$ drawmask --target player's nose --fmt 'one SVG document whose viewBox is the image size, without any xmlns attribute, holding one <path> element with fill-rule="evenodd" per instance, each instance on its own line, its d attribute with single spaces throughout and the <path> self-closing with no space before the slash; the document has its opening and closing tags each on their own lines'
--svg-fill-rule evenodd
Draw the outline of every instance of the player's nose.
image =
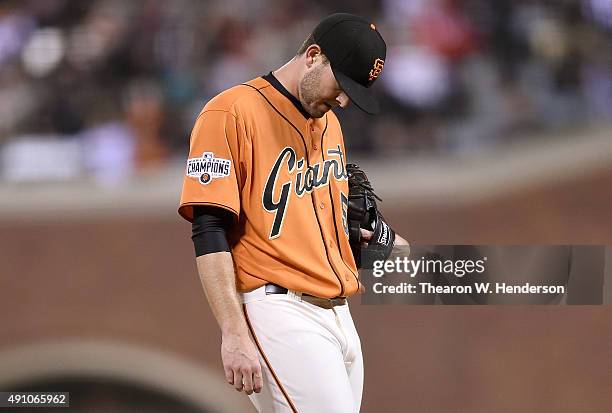
<svg viewBox="0 0 612 413">
<path fill-rule="evenodd" d="M 345 92 L 340 92 L 340 94 L 336 97 L 336 101 L 341 108 L 345 108 L 349 103 L 350 101 L 348 97 Z"/>
</svg>

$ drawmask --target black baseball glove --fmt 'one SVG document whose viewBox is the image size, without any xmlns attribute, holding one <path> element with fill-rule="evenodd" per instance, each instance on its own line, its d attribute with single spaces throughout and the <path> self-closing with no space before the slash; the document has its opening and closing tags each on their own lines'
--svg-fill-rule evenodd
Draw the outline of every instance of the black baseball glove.
<svg viewBox="0 0 612 413">
<path fill-rule="evenodd" d="M 348 200 L 348 224 L 350 245 L 358 268 L 372 268 L 374 260 L 386 260 L 392 252 L 396 234 L 386 222 L 377 208 L 376 200 L 383 201 L 375 193 L 364 171 L 355 164 L 347 164 L 349 192 Z M 366 241 L 362 238 L 360 229 L 365 229 L 373 232 L 371 240 Z M 367 241 L 367 247 L 361 244 Z"/>
</svg>

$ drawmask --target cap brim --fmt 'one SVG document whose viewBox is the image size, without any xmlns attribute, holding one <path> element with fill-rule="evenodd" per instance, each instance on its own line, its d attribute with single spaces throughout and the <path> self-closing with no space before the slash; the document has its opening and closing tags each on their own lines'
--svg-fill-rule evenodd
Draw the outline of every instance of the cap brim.
<svg viewBox="0 0 612 413">
<path fill-rule="evenodd" d="M 339 85 L 349 98 L 358 108 L 367 113 L 372 115 L 380 113 L 380 108 L 379 104 L 372 94 L 372 90 L 360 84 L 341 72 L 334 70 L 332 65 L 332 71 Z"/>
</svg>

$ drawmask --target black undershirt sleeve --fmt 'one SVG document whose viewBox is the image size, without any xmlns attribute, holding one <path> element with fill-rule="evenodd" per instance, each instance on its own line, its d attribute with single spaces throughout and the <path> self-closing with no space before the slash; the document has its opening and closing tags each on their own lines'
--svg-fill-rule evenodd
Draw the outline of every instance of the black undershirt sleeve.
<svg viewBox="0 0 612 413">
<path fill-rule="evenodd" d="M 194 206 L 193 209 L 192 238 L 194 245 L 196 256 L 199 256 L 211 253 L 226 251 L 230 251 L 226 235 L 231 226 L 233 221 L 233 217 L 232 213 L 222 208 L 209 206 Z"/>
</svg>

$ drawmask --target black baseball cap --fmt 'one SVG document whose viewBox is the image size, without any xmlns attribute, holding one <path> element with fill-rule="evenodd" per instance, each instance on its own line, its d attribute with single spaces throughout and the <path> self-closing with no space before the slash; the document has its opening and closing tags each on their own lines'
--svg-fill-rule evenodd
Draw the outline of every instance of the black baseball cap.
<svg viewBox="0 0 612 413">
<path fill-rule="evenodd" d="M 329 16 L 320 21 L 313 31 L 313 36 L 316 44 L 320 46 L 323 53 L 328 59 L 337 82 L 353 103 L 366 113 L 375 114 L 379 112 L 379 105 L 373 95 L 370 87 L 380 74 L 382 70 L 386 56 L 386 44 L 373 23 L 361 17 L 345 13 L 337 13 Z"/>
</svg>

